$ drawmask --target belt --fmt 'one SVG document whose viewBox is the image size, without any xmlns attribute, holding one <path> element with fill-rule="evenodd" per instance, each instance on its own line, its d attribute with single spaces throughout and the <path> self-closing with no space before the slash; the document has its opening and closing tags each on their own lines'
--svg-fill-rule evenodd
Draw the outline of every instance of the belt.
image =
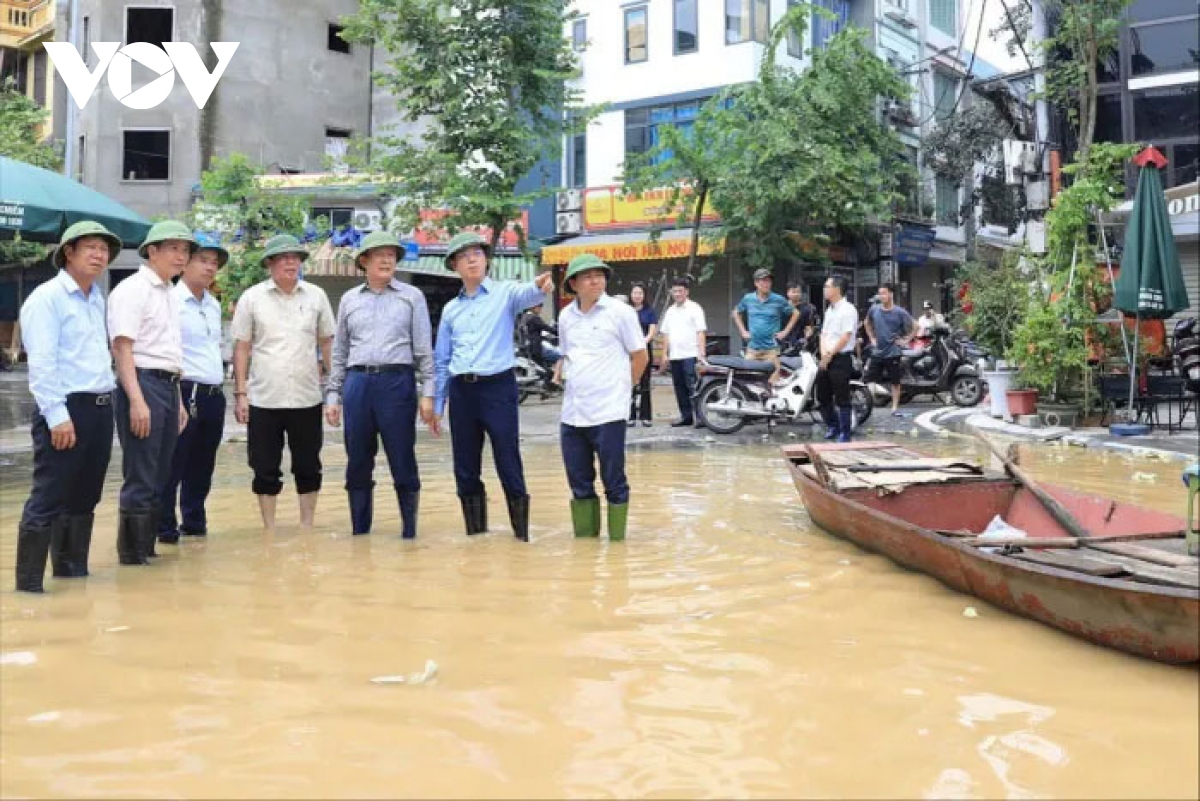
<svg viewBox="0 0 1200 801">
<path fill-rule="evenodd" d="M 184 379 L 180 383 L 190 385 L 191 389 L 189 391 L 196 395 L 206 396 L 223 394 L 223 385 L 211 385 Z"/>
<path fill-rule="evenodd" d="M 137 373 L 148 375 L 175 383 L 180 382 L 180 374 L 176 372 L 161 369 L 141 368 L 137 368 Z"/>
<path fill-rule="evenodd" d="M 409 372 L 414 370 L 413 365 L 409 364 L 398 364 L 368 365 L 356 365 L 346 368 L 350 371 L 364 373 L 370 375 L 382 373 L 390 373 Z"/>
<path fill-rule="evenodd" d="M 514 370 L 510 369 L 502 371 L 498 373 L 487 375 L 482 375 L 474 373 L 465 373 L 454 376 L 455 379 L 466 383 L 485 383 L 511 377 Z"/>
<path fill-rule="evenodd" d="M 97 406 L 107 406 L 111 404 L 112 397 L 111 392 L 101 393 L 78 392 L 76 393 L 70 393 L 70 397 L 77 397 L 83 399 L 88 403 Z"/>
</svg>

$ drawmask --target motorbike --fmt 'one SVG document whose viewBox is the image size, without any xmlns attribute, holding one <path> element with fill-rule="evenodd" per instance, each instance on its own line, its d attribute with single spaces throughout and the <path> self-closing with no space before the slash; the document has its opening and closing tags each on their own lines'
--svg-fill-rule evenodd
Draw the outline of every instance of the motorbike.
<svg viewBox="0 0 1200 801">
<path fill-rule="evenodd" d="M 519 342 L 516 347 L 514 369 L 518 386 L 518 402 L 523 403 L 529 398 L 536 395 L 543 400 L 563 393 L 562 385 L 553 382 L 553 363 L 543 359 L 534 359 L 526 342 Z M 543 355 L 557 344 L 557 339 L 548 333 L 542 333 Z"/>
<path fill-rule="evenodd" d="M 969 340 L 963 331 L 953 332 L 946 326 L 936 326 L 932 330 L 928 346 L 904 349 L 901 353 L 902 374 L 901 385 L 901 401 L 906 404 L 919 395 L 939 395 L 947 392 L 955 404 L 961 407 L 975 406 L 982 400 L 984 389 L 979 363 L 987 357 L 987 353 Z M 891 402 L 887 388 L 872 384 L 872 395 L 878 394 L 880 402 Z M 872 357 L 868 356 L 867 371 L 869 375 Z"/>
<path fill-rule="evenodd" d="M 806 414 L 812 422 L 819 422 L 814 387 L 819 367 L 810 344 L 781 356 L 781 380 L 773 386 L 768 380 L 774 369 L 772 362 L 746 360 L 740 357 L 712 355 L 707 357 L 708 366 L 702 369 L 700 381 L 694 399 L 695 412 L 700 422 L 716 434 L 733 434 L 751 422 L 765 422 L 769 427 L 778 422 L 799 423 Z M 869 418 L 874 405 L 869 390 L 861 380 L 851 380 L 851 388 L 854 428 L 858 428 Z"/>
</svg>

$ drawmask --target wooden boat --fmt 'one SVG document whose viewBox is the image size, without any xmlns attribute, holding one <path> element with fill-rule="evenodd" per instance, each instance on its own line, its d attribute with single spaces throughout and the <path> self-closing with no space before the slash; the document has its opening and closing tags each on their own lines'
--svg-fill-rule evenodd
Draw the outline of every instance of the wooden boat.
<svg viewBox="0 0 1200 801">
<path fill-rule="evenodd" d="M 931 459 L 889 442 L 862 442 L 784 446 L 783 450 L 796 486 L 812 519 L 823 529 L 1002 608 L 1042 622 L 1099 644 L 1167 663 L 1197 663 L 1200 658 L 1200 558 L 1188 555 L 1182 517 L 1048 485 L 1034 485 L 1015 466 L 1003 473 L 952 459 Z M 994 539 L 980 537 L 996 515 L 1025 534 Z M 1056 502 L 1087 531 L 1087 537 L 1076 537 L 1051 511 Z"/>
</svg>

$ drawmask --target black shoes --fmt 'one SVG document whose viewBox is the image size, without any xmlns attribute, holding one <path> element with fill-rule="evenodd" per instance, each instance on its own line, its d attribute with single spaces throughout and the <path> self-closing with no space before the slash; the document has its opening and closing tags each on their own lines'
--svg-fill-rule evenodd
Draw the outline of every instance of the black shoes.
<svg viewBox="0 0 1200 801">
<path fill-rule="evenodd" d="M 683 427 L 691 427 L 695 425 L 694 421 L 689 419 L 690 420 L 680 420 L 670 423 L 670 427 L 676 428 Z"/>
</svg>

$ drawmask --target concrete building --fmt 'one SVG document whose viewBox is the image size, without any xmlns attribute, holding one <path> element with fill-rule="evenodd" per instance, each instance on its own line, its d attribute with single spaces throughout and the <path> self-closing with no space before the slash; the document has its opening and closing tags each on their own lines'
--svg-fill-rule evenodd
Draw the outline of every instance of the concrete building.
<svg viewBox="0 0 1200 801">
<path fill-rule="evenodd" d="M 56 27 L 56 0 L 0 0 L 0 85 L 11 81 L 17 90 L 25 94 L 41 106 L 51 111 L 52 115 L 44 125 L 43 136 L 51 136 L 54 130 L 53 113 L 55 109 L 55 71 L 41 43 L 54 39 Z"/>
</svg>

